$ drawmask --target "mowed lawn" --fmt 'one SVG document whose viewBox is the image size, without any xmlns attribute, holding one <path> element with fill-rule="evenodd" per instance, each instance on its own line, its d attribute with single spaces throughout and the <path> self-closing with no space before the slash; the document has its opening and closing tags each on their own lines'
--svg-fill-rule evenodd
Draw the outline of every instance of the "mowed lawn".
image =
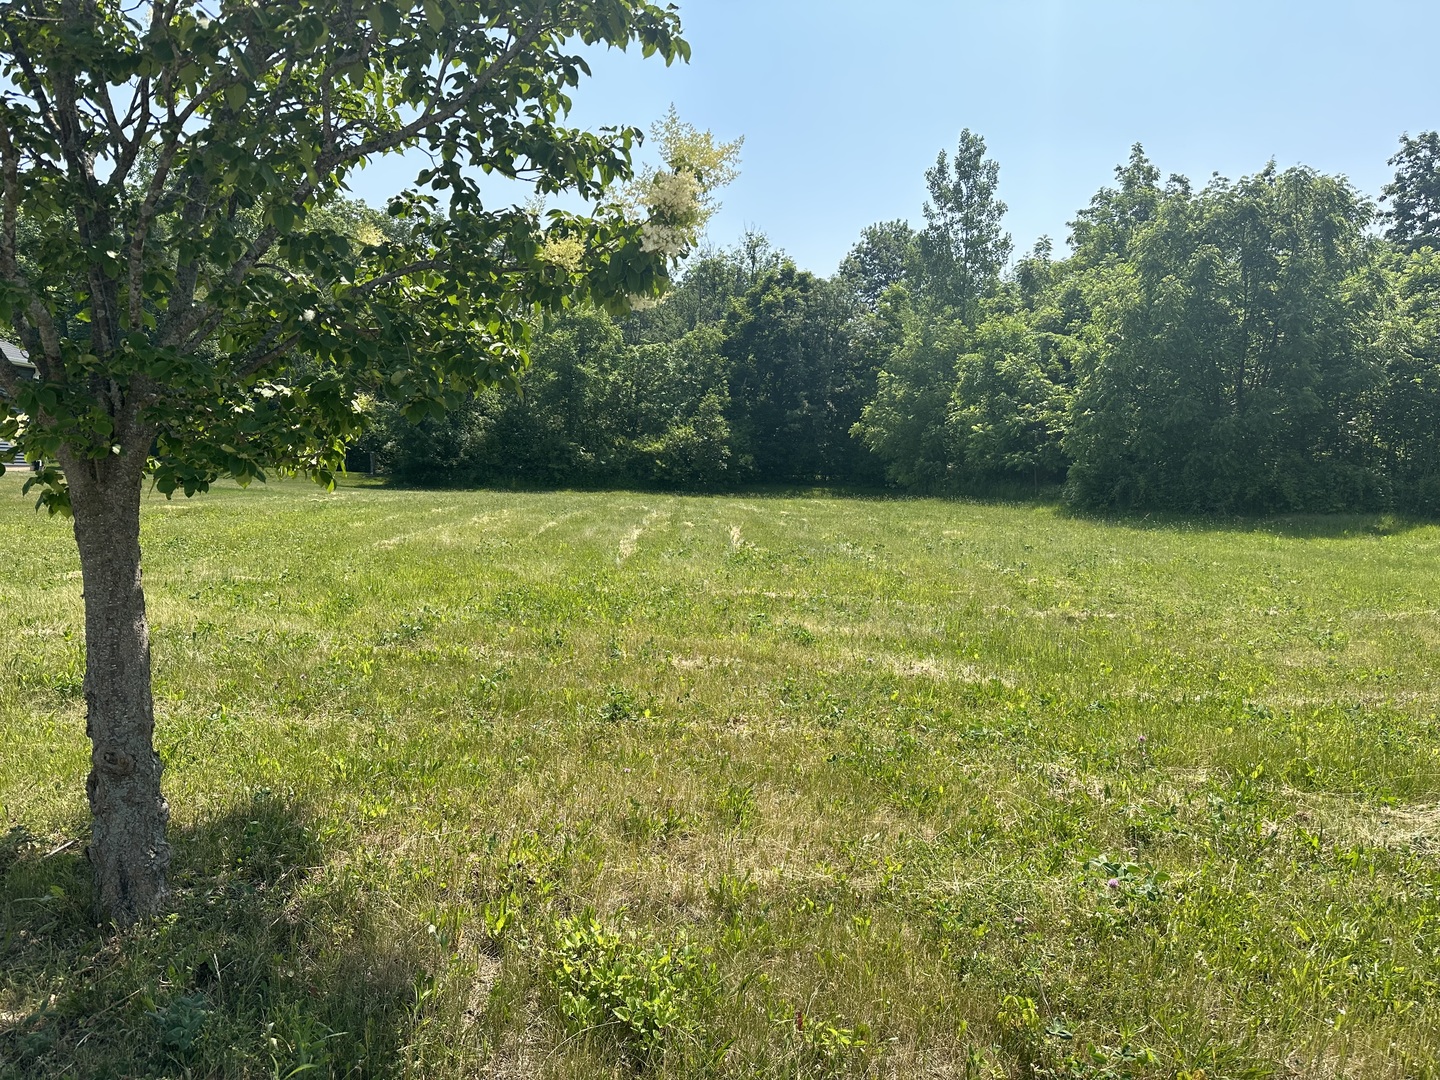
<svg viewBox="0 0 1440 1080">
<path fill-rule="evenodd" d="M 35 515 L 15 476 L 0 481 L 4 646 L 0 676 L 0 1077 L 826 1077 L 1435 1077 L 1440 1028 L 1440 528 L 1358 517 L 1228 524 L 1081 520 L 1052 507 L 821 497 L 687 497 L 626 493 L 427 493 L 286 483 L 145 505 L 145 541 L 161 748 L 173 813 L 175 918 L 115 938 L 97 929 L 86 905 L 82 622 L 76 557 L 66 523 Z"/>
</svg>

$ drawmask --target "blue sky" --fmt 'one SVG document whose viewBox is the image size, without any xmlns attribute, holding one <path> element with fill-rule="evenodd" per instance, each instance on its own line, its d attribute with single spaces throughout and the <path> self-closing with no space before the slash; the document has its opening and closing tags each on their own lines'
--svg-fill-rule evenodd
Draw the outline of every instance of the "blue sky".
<svg viewBox="0 0 1440 1080">
<path fill-rule="evenodd" d="M 1378 196 L 1401 133 L 1440 128 L 1440 83 L 1433 52 L 1440 35 L 1440 0 L 992 0 L 986 3 L 937 0 L 679 0 L 693 62 L 674 66 L 613 52 L 591 58 L 596 76 L 577 91 L 574 123 L 648 125 L 674 101 L 682 118 L 723 138 L 745 135 L 742 173 L 710 227 L 711 240 L 728 245 L 747 228 L 759 229 L 806 268 L 829 275 L 868 223 L 899 217 L 921 222 L 925 170 L 966 126 L 982 135 L 1001 168 L 1001 195 L 1011 208 L 1006 223 L 1021 251 L 1045 233 L 1063 245 L 1067 224 L 1139 140 L 1163 173 L 1179 172 L 1202 184 L 1214 172 L 1233 177 L 1260 170 L 1269 159 L 1347 175 L 1360 190 Z M 373 167 L 356 179 L 355 192 L 378 204 L 407 178 L 398 164 Z"/>
</svg>

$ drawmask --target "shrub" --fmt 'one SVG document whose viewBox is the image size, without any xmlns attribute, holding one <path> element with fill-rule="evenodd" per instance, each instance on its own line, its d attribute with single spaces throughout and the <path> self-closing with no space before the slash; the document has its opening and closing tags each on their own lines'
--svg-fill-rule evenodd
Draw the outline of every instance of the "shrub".
<svg viewBox="0 0 1440 1080">
<path fill-rule="evenodd" d="M 593 917 L 560 920 L 551 979 L 559 994 L 559 1008 L 572 1035 L 591 1033 L 615 1046 L 631 1063 L 648 1064 L 670 1054 L 715 1056 L 715 1050 L 702 1020 L 719 987 L 715 967 L 690 943 L 665 944 L 607 928 Z"/>
</svg>

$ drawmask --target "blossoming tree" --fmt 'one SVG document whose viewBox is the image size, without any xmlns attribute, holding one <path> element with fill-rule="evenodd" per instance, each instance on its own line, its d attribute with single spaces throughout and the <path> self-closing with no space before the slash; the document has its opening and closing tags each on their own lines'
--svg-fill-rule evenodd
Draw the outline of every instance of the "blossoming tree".
<svg viewBox="0 0 1440 1080">
<path fill-rule="evenodd" d="M 29 483 L 50 510 L 72 514 L 84 585 L 87 729 L 92 743 L 90 851 L 101 909 L 122 925 L 162 909 L 169 856 L 160 760 L 154 749 L 149 640 L 141 578 L 140 497 L 147 476 L 161 492 L 195 494 L 225 475 L 246 482 L 278 469 L 330 481 L 349 439 L 364 428 L 367 397 L 390 395 L 413 417 L 443 411 L 485 385 L 513 379 L 523 364 L 532 314 L 583 298 L 611 305 L 658 293 L 698 220 L 698 187 L 682 176 L 652 186 L 650 219 L 640 220 L 609 193 L 630 178 L 634 129 L 592 133 L 564 126 L 570 92 L 588 72 L 577 43 L 634 46 L 669 61 L 689 55 L 674 10 L 635 0 L 214 0 L 0 0 L 0 319 L 23 343 L 37 371 L 32 381 L 0 364 L 0 437 L 50 464 Z M 380 157 L 417 149 L 429 152 L 414 185 L 390 204 L 396 228 L 360 237 L 323 223 L 353 171 Z M 578 192 L 593 209 L 583 215 L 487 204 L 477 171 L 531 181 L 539 193 Z"/>
</svg>

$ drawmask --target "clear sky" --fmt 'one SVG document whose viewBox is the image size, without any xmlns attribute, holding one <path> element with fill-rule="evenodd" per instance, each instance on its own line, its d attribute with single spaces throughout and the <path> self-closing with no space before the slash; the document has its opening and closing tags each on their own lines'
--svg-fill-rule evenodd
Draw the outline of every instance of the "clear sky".
<svg viewBox="0 0 1440 1080">
<path fill-rule="evenodd" d="M 572 120 L 579 124 L 626 123 L 646 127 L 674 101 L 681 118 L 722 138 L 745 135 L 741 178 L 721 196 L 725 207 L 709 226 L 712 241 L 728 245 L 749 228 L 759 229 L 806 268 L 829 275 L 868 223 L 897 217 L 920 223 L 925 171 L 965 126 L 982 135 L 1001 168 L 1001 191 L 1018 251 L 1048 233 L 1062 248 L 1069 222 L 1139 140 L 1162 173 L 1183 173 L 1200 185 L 1215 172 L 1232 177 L 1254 172 L 1271 159 L 1347 175 L 1360 190 L 1378 196 L 1401 133 L 1440 128 L 1439 0 L 811 0 L 678 0 L 693 61 L 673 66 L 613 52 L 592 57 L 595 75 L 578 90 Z M 372 168 L 357 178 L 356 193 L 379 204 L 409 176 L 399 162 Z"/>
</svg>

